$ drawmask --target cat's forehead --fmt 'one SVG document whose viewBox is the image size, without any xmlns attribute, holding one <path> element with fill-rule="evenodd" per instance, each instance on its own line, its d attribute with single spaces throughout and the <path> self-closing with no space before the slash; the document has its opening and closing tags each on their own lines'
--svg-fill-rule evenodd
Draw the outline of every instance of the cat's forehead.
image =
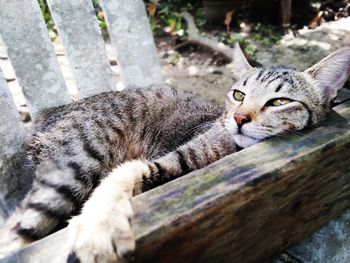
<svg viewBox="0 0 350 263">
<path fill-rule="evenodd" d="M 298 90 L 300 85 L 305 85 L 303 78 L 299 72 L 293 69 L 279 68 L 263 69 L 265 68 L 257 68 L 259 69 L 254 69 L 248 72 L 243 76 L 241 78 L 238 83 L 242 88 L 247 90 L 261 92 L 259 91 L 278 92 L 290 92 L 290 90 Z"/>
</svg>

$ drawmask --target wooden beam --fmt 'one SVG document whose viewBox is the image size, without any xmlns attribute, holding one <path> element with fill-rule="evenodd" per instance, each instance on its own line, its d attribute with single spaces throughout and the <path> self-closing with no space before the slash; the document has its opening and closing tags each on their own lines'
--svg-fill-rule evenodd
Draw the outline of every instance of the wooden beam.
<svg viewBox="0 0 350 263">
<path fill-rule="evenodd" d="M 20 150 L 27 137 L 26 131 L 19 114 L 8 86 L 2 72 L 0 67 L 0 123 L 1 127 L 0 146 L 0 226 L 7 216 L 9 210 L 12 210 L 17 203 L 16 201 L 19 196 L 18 190 L 25 185 L 30 185 L 31 181 L 28 177 L 24 176 L 20 172 L 16 173 L 12 173 L 13 166 L 16 162 L 14 157 Z"/>
<path fill-rule="evenodd" d="M 281 12 L 280 10 L 281 20 L 281 24 L 283 28 L 289 28 L 291 24 L 292 6 L 292 0 L 280 0 Z"/>
<path fill-rule="evenodd" d="M 345 101 L 336 107 L 330 117 L 319 127 L 305 132 L 303 136 L 294 135 L 281 139 L 275 139 L 264 142 L 227 157 L 203 169 L 199 170 L 138 196 L 133 199 L 133 206 L 136 214 L 133 223 L 137 239 L 136 262 L 265 262 L 272 256 L 281 252 L 289 246 L 303 239 L 318 228 L 338 216 L 350 206 L 350 168 L 349 164 L 350 152 L 350 106 L 349 95 L 340 100 Z M 67 252 L 64 247 L 67 236 L 67 231 L 63 230 L 30 246 L 0 262 L 48 262 L 64 262 Z"/>
</svg>

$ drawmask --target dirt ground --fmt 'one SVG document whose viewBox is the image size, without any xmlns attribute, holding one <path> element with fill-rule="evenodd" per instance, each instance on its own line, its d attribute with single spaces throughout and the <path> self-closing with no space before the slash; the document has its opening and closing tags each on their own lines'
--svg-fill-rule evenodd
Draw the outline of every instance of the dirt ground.
<svg viewBox="0 0 350 263">
<path fill-rule="evenodd" d="M 315 29 L 303 29 L 298 31 L 297 37 L 291 33 L 283 36 L 280 44 L 258 49 L 255 58 L 265 66 L 285 65 L 299 69 L 305 69 L 317 62 L 332 52 L 342 47 L 350 45 L 350 17 L 323 24 Z M 224 94 L 233 82 L 232 73 L 229 64 L 219 66 L 215 65 L 216 55 L 207 50 L 200 49 L 195 53 L 180 54 L 174 51 L 169 51 L 163 54 L 161 61 L 162 67 L 168 83 L 183 89 L 192 91 L 200 94 L 210 100 L 217 103 L 222 103 L 224 98 Z M 171 63 L 175 60 L 177 63 Z"/>
</svg>

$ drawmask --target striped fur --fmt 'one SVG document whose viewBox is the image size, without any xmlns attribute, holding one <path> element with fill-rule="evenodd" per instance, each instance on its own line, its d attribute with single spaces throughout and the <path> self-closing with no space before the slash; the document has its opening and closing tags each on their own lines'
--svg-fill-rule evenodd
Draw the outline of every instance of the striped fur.
<svg viewBox="0 0 350 263">
<path fill-rule="evenodd" d="M 132 212 L 129 200 L 133 196 L 197 169 L 201 168 L 227 155 L 271 137 L 303 129 L 318 124 L 330 110 L 330 102 L 334 94 L 327 85 L 327 93 L 322 88 L 321 77 L 316 74 L 322 74 L 324 66 L 331 70 L 335 59 L 341 54 L 346 56 L 334 71 L 339 72 L 341 66 L 348 77 L 350 66 L 350 49 L 343 50 L 305 72 L 282 68 L 268 69 L 250 67 L 240 50 L 235 49 L 236 62 L 241 63 L 240 78 L 228 92 L 225 109 L 204 102 L 197 98 L 169 87 L 154 87 L 101 94 L 78 102 L 42 113 L 36 121 L 31 139 L 26 146 L 28 157 L 36 165 L 36 173 L 32 188 L 23 201 L 21 205 L 11 217 L 1 235 L 2 242 L 11 244 L 5 249 L 12 250 L 29 242 L 43 237 L 64 226 L 72 216 L 77 215 L 69 223 L 71 252 L 67 262 L 114 262 L 121 256 L 133 250 L 135 245 L 130 223 Z M 289 99 L 291 103 L 281 106 L 272 106 L 271 101 L 281 98 Z M 242 125 L 236 125 L 235 114 L 247 116 L 247 122 Z M 234 96 L 235 90 L 244 94 L 244 100 L 238 101 Z M 93 236 L 99 236 L 99 242 L 94 241 Z M 339 81 L 336 91 L 343 82 Z"/>
<path fill-rule="evenodd" d="M 184 144 L 198 134 L 209 129 L 223 113 L 223 108 L 208 103 L 192 95 L 167 87 L 152 87 L 144 89 L 136 89 L 120 92 L 105 93 L 65 106 L 44 112 L 36 119 L 32 133 L 32 137 L 26 147 L 28 159 L 32 160 L 36 167 L 36 172 L 31 191 L 27 195 L 20 206 L 7 222 L 6 230 L 11 229 L 11 238 L 4 238 L 4 243 L 21 238 L 19 246 L 45 236 L 66 225 L 69 219 L 80 212 L 83 204 L 104 177 L 120 164 L 126 161 L 141 158 L 150 160 L 158 158 Z"/>
</svg>

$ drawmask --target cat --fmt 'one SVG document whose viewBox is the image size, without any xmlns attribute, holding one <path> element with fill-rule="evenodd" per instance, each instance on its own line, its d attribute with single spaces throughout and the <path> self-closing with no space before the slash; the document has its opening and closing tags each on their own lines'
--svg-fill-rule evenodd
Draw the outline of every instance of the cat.
<svg viewBox="0 0 350 263">
<path fill-rule="evenodd" d="M 215 106 L 168 86 L 153 87 L 100 94 L 69 105 L 49 110 L 40 114 L 35 121 L 31 138 L 26 147 L 27 156 L 36 170 L 32 188 L 1 231 L 3 253 L 12 251 L 62 228 L 69 219 L 69 252 L 66 262 L 115 262 L 135 249 L 135 242 L 130 222 L 133 213 L 130 202 L 131 197 L 168 181 L 205 166 L 225 156 L 258 143 L 271 137 L 315 126 L 330 112 L 332 102 L 350 74 L 350 48 L 340 49 L 305 71 L 282 68 L 254 68 L 249 64 L 240 47 L 236 44 L 233 55 L 234 67 L 238 79 L 228 92 L 225 107 Z"/>
</svg>

